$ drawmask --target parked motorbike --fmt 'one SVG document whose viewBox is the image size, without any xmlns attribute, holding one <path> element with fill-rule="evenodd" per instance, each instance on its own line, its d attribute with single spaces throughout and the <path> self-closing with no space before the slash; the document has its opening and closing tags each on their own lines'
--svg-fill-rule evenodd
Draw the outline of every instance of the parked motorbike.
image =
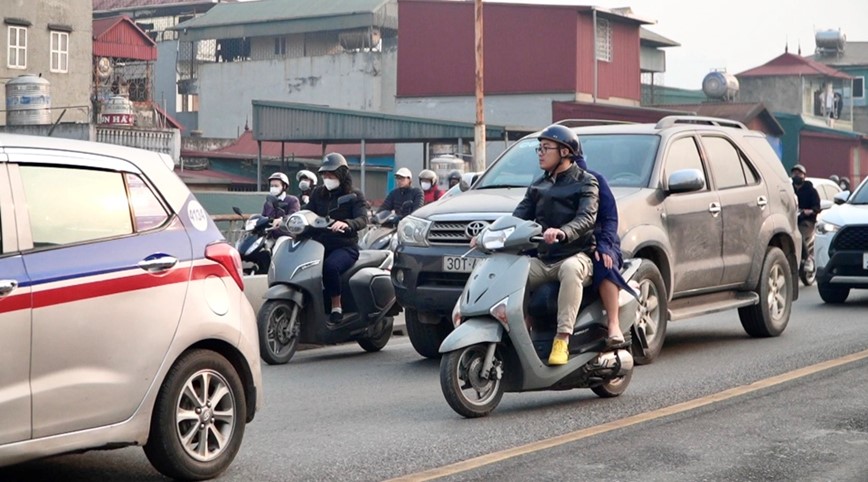
<svg viewBox="0 0 868 482">
<path fill-rule="evenodd" d="M 412 205 L 411 201 L 405 201 L 402 205 L 400 211 L 401 215 L 387 211 L 382 211 L 375 213 L 371 216 L 371 225 L 367 230 L 359 242 L 359 248 L 362 250 L 375 249 L 390 249 L 392 241 L 396 234 L 398 223 L 402 217 L 411 213 Z"/>
<path fill-rule="evenodd" d="M 290 215 L 280 229 L 291 237 L 279 242 L 275 247 L 271 267 L 268 272 L 268 290 L 264 296 L 266 300 L 260 310 L 257 319 L 259 330 L 261 357 L 269 364 L 285 364 L 291 359 L 300 343 L 324 344 L 355 341 L 367 352 L 377 352 L 386 345 L 392 334 L 394 318 L 400 311 L 389 274 L 393 261 L 393 252 L 386 250 L 361 250 L 359 259 L 342 277 L 342 298 L 343 320 L 335 325 L 329 321 L 330 301 L 324 296 L 322 280 L 322 264 L 325 252 L 322 244 L 310 237 L 316 230 L 327 229 L 333 222 L 329 217 L 322 217 L 311 211 L 303 210 Z M 338 198 L 338 205 L 354 201 L 355 195 L 349 194 Z"/>
<path fill-rule="evenodd" d="M 636 335 L 642 350 L 648 348 L 644 335 L 635 323 L 638 301 L 624 290 L 619 294 L 620 325 L 627 341 L 612 349 L 606 345 L 607 333 L 606 318 L 596 289 L 586 288 L 574 331 L 569 342 L 570 359 L 566 365 L 548 366 L 547 362 L 556 329 L 558 283 L 545 284 L 531 295 L 528 310 L 524 307 L 530 259 L 524 252 L 534 249 L 543 238 L 541 225 L 511 216 L 502 216 L 479 234 L 477 248 L 489 255 L 477 263 L 453 312 L 454 331 L 441 343 L 440 383 L 442 391 L 449 405 L 460 415 L 470 418 L 488 415 L 497 406 L 505 392 L 514 392 L 589 388 L 600 397 L 616 397 L 626 390 L 633 373 L 632 337 Z M 643 261 L 632 259 L 625 262 L 623 274 L 629 283 Z M 531 327 L 526 326 L 525 311 L 531 316 Z"/>
</svg>

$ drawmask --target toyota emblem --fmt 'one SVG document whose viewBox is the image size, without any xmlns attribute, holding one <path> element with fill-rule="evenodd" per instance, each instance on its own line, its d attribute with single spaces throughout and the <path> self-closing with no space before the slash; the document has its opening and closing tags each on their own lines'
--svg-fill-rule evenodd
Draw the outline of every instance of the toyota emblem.
<svg viewBox="0 0 868 482">
<path fill-rule="evenodd" d="M 472 238 L 476 236 L 487 227 L 490 223 L 483 221 L 473 221 L 468 224 L 465 230 L 465 234 L 466 234 L 468 238 Z"/>
</svg>

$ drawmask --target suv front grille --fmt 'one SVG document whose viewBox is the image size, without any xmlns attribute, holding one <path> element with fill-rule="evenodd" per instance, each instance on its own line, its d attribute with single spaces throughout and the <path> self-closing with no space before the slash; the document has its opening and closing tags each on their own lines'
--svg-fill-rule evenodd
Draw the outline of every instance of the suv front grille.
<svg viewBox="0 0 868 482">
<path fill-rule="evenodd" d="M 830 251 L 868 251 L 868 226 L 862 225 L 858 226 L 848 226 L 842 227 L 838 234 L 834 237 Z"/>
<path fill-rule="evenodd" d="M 470 273 L 459 273 L 437 272 L 423 272 L 419 274 L 418 285 L 421 286 L 439 286 L 460 287 L 464 287 L 469 277 Z"/>
<path fill-rule="evenodd" d="M 469 239 L 466 234 L 466 229 L 469 222 L 457 221 L 459 222 L 447 222 L 435 221 L 431 227 L 428 236 L 428 241 L 432 243 L 451 244 L 469 244 Z"/>
</svg>

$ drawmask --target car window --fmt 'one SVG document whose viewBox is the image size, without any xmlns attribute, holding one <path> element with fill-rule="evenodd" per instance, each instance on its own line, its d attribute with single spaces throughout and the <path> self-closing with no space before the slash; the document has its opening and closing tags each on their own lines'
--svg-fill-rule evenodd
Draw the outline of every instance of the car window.
<svg viewBox="0 0 868 482">
<path fill-rule="evenodd" d="M 528 138 L 520 141 L 509 148 L 485 173 L 473 188 L 480 189 L 503 187 L 527 187 L 534 179 L 542 174 L 535 149 L 539 144 L 536 139 Z"/>
<path fill-rule="evenodd" d="M 700 171 L 703 175 L 705 187 L 701 190 L 706 190 L 708 185 L 707 179 L 695 141 L 691 136 L 673 141 L 670 146 L 666 156 L 664 173 L 666 180 L 674 172 L 685 169 L 695 169 Z"/>
<path fill-rule="evenodd" d="M 848 203 L 853 204 L 868 204 L 868 187 L 868 183 L 863 182 L 851 196 L 848 200 Z"/>
<path fill-rule="evenodd" d="M 133 233 L 133 228 L 124 180 L 120 173 L 88 169 L 48 166 L 35 166 L 21 165 L 20 171 L 24 189 L 34 246 L 38 248 L 69 244 Z"/>
<path fill-rule="evenodd" d="M 136 232 L 144 231 L 158 227 L 162 225 L 168 220 L 169 216 L 167 212 L 154 193 L 139 176 L 128 173 L 125 175 L 129 193 L 130 202 L 132 209 Z"/>
<path fill-rule="evenodd" d="M 614 134 L 612 135 L 586 135 L 581 137 L 582 148 L 589 168 L 603 176 L 611 186 L 620 187 L 647 187 L 652 173 L 660 139 L 657 135 L 636 135 Z"/>
<path fill-rule="evenodd" d="M 721 137 L 703 136 L 702 142 L 708 156 L 710 168 L 718 189 L 724 189 L 743 186 L 755 183 L 756 179 L 751 170 L 735 147 L 726 139 Z"/>
</svg>

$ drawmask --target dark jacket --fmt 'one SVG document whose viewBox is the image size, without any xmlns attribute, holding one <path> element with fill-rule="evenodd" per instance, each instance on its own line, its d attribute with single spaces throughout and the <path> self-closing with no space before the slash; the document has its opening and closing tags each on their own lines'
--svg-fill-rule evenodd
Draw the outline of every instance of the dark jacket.
<svg viewBox="0 0 868 482">
<path fill-rule="evenodd" d="M 337 206 L 337 199 L 344 194 L 339 190 L 329 191 L 323 186 L 318 186 L 311 194 L 310 201 L 305 207 L 321 216 L 328 216 L 334 220 L 339 220 L 348 224 L 350 228 L 343 233 L 334 232 L 326 229 L 317 229 L 312 238 L 323 244 L 327 254 L 336 248 L 347 247 L 358 249 L 358 232 L 367 225 L 367 203 L 361 191 L 352 191 L 356 196 L 356 200 Z"/>
<path fill-rule="evenodd" d="M 809 209 L 813 210 L 813 214 L 809 215 L 805 215 L 799 214 L 799 220 L 816 221 L 817 215 L 821 210 L 819 194 L 810 181 L 806 180 L 799 186 L 794 186 L 795 192 L 798 199 L 798 206 L 799 210 L 805 209 Z"/>
<path fill-rule="evenodd" d="M 587 168 L 586 160 L 582 157 L 577 157 L 575 161 L 577 166 L 597 178 L 599 191 L 599 204 L 594 233 L 597 251 L 607 254 L 615 260 L 619 269 L 623 262 L 620 247 L 620 239 L 618 233 L 619 221 L 616 200 L 605 178 L 600 174 Z"/>
<path fill-rule="evenodd" d="M 423 206 L 423 193 L 421 189 L 417 187 L 409 186 L 405 188 L 396 188 L 389 193 L 378 211 L 394 211 L 400 217 L 407 215 Z M 403 212 L 403 204 L 408 201 L 412 204 L 408 211 Z"/>
<path fill-rule="evenodd" d="M 554 176 L 546 173 L 529 186 L 524 198 L 514 210 L 513 215 L 526 220 L 533 220 L 541 225 L 544 231 L 549 228 L 558 228 L 565 232 L 566 239 L 551 245 L 541 242 L 538 247 L 539 258 L 546 262 L 558 261 L 581 252 L 591 255 L 595 247 L 594 232 L 599 202 L 599 187 L 597 179 L 574 164 L 567 170 Z"/>
</svg>

